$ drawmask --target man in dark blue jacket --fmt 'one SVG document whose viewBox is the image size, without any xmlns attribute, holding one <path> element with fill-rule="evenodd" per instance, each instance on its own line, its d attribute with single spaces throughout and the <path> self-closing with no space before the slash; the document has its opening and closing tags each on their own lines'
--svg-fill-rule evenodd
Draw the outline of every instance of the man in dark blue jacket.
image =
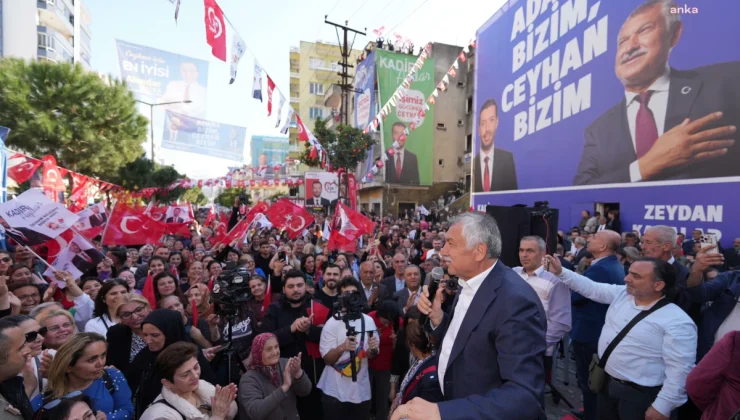
<svg viewBox="0 0 740 420">
<path fill-rule="evenodd" d="M 606 313 L 609 305 L 594 302 L 575 292 L 571 292 L 572 312 L 572 328 L 570 332 L 571 344 L 574 350 L 578 381 L 583 396 L 584 410 L 582 415 L 584 420 L 594 420 L 596 416 L 596 407 L 597 395 L 589 390 L 588 384 L 589 366 L 594 355 L 597 351 L 599 337 L 605 322 Z M 624 285 L 625 272 L 624 267 L 617 258 L 616 253 L 622 240 L 618 233 L 610 230 L 605 230 L 594 235 L 588 242 L 588 251 L 594 256 L 594 260 L 589 268 L 584 272 L 585 276 L 596 282 L 613 284 Z"/>
</svg>

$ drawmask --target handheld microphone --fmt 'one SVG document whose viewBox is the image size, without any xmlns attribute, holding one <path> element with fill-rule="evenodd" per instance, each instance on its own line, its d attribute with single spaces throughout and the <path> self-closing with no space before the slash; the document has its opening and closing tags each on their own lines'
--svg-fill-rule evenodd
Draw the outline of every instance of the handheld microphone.
<svg viewBox="0 0 740 420">
<path fill-rule="evenodd" d="M 444 275 L 444 270 L 440 267 L 436 267 L 432 269 L 431 274 L 432 278 L 428 287 L 429 297 L 430 303 L 433 304 L 440 282 Z M 426 324 L 428 319 L 428 315 L 422 314 L 419 319 L 420 325 L 424 326 Z"/>
</svg>

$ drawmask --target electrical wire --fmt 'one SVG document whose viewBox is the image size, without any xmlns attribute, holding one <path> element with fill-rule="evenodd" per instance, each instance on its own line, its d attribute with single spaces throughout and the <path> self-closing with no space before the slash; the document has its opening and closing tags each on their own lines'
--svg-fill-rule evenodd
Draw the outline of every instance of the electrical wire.
<svg viewBox="0 0 740 420">
<path fill-rule="evenodd" d="M 392 34 L 391 33 L 405 22 L 414 14 L 425 4 L 430 0 L 425 0 L 421 3 L 410 13 L 394 27 L 387 31 L 388 34 Z"/>
<path fill-rule="evenodd" d="M 365 0 L 355 12 L 349 17 L 348 21 L 352 19 L 365 5 L 366 3 L 367 5 L 368 0 Z"/>
</svg>

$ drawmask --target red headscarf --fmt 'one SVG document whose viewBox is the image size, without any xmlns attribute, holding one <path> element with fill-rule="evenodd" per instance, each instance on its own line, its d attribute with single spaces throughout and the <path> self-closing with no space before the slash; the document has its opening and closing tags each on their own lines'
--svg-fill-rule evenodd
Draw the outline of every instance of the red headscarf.
<svg viewBox="0 0 740 420">
<path fill-rule="evenodd" d="M 251 351 L 252 357 L 251 363 L 248 367 L 249 370 L 255 370 L 260 372 L 271 381 L 271 382 L 276 388 L 280 386 L 280 381 L 279 364 L 275 366 L 265 366 L 262 360 L 264 347 L 267 341 L 273 338 L 277 339 L 275 335 L 271 333 L 261 333 L 254 338 Z"/>
</svg>

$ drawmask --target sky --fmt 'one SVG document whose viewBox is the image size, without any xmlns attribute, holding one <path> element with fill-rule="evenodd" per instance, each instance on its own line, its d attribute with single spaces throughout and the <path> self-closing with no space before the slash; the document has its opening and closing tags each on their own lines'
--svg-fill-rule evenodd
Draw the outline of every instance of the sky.
<svg viewBox="0 0 740 420">
<path fill-rule="evenodd" d="M 237 31 L 247 45 L 248 51 L 240 61 L 236 82 L 229 86 L 229 64 L 214 58 L 206 41 L 203 0 L 182 0 L 177 25 L 174 20 L 174 7 L 169 0 L 84 0 L 92 18 L 92 70 L 121 78 L 115 39 L 209 61 L 206 119 L 247 128 L 244 161 L 249 162 L 249 140 L 252 135 L 281 135 L 275 127 L 275 116 L 267 118 L 266 101 L 262 103 L 251 97 L 253 67 L 255 57 L 287 99 L 289 95 L 289 47 L 298 47 L 301 41 L 321 41 L 338 42 L 334 28 L 324 23 L 324 16 L 338 24 L 348 20 L 350 27 L 367 32 L 369 36 L 357 36 L 354 46 L 358 50 L 375 38 L 371 30 L 385 26 L 387 39 L 392 32 L 410 38 L 417 47 L 431 41 L 463 46 L 475 37 L 475 31 L 487 21 L 506 0 L 318 0 L 290 0 L 259 2 L 255 0 L 216 0 L 233 27 L 227 24 L 227 47 L 230 55 L 233 32 Z M 230 166 L 241 166 L 241 156 L 234 155 L 237 161 L 160 148 L 156 156 L 191 178 L 198 179 L 224 176 Z M 155 115 L 155 141 L 161 139 L 163 121 Z M 305 56 L 300 66 L 309 65 Z"/>
</svg>

